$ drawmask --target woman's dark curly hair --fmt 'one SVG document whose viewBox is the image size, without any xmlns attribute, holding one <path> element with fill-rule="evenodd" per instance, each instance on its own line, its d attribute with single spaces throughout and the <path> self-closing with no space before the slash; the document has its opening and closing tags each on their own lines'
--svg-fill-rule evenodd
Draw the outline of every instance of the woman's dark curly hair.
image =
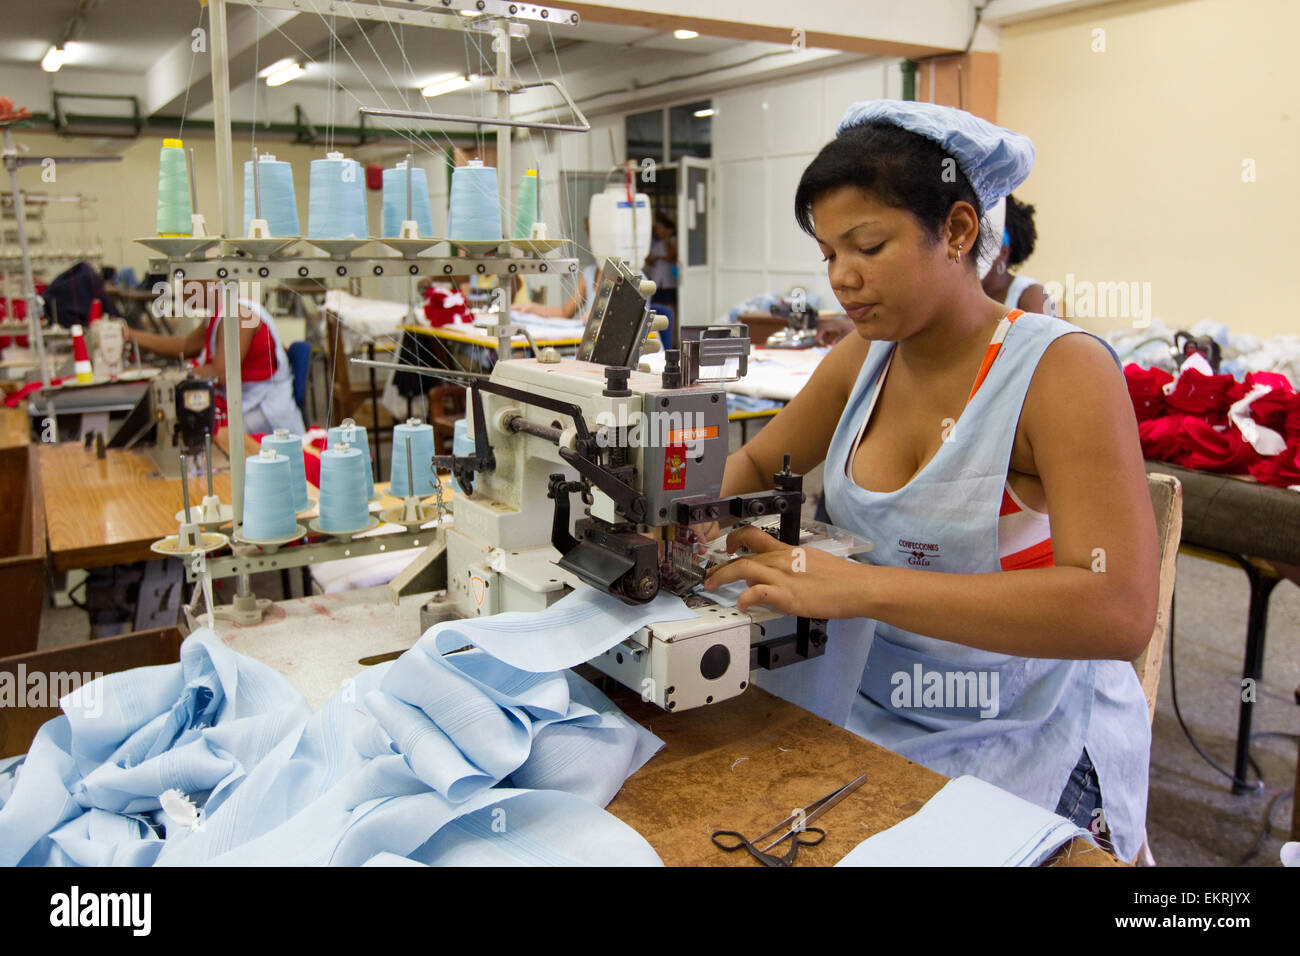
<svg viewBox="0 0 1300 956">
<path fill-rule="evenodd" d="M 872 194 L 887 205 L 909 212 L 937 242 L 953 204 L 963 201 L 971 205 L 981 221 L 977 248 L 989 244 L 994 251 L 1002 238 L 989 236 L 983 222 L 984 210 L 967 177 L 950 154 L 929 139 L 891 124 L 873 121 L 847 130 L 823 147 L 803 173 L 794 198 L 796 222 L 804 232 L 813 237 L 812 204 L 832 190 L 851 185 Z M 972 268 L 978 256 L 971 253 L 968 260 Z"/>
<path fill-rule="evenodd" d="M 1035 210 L 1034 206 L 1017 200 L 1009 194 L 1006 198 L 1005 226 L 1009 239 L 1009 254 L 1007 266 L 1014 267 L 1025 261 L 1034 251 L 1037 235 L 1033 218 Z"/>
</svg>

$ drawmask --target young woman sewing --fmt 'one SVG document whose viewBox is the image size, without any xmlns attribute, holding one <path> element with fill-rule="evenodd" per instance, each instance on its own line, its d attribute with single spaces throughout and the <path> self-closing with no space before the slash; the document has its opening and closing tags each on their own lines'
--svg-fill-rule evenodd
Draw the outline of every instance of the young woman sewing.
<svg viewBox="0 0 1300 956">
<path fill-rule="evenodd" d="M 733 531 L 728 548 L 752 551 L 713 572 L 706 587 L 744 580 L 739 607 L 763 604 L 786 613 L 833 619 L 825 658 L 769 674 L 759 683 L 943 774 L 973 774 L 1093 829 L 1131 859 L 1143 841 L 1149 737 L 1146 703 L 1131 664 L 1152 635 L 1158 587 L 1156 535 L 1135 420 L 1120 368 L 1105 343 L 1060 319 L 1009 310 L 983 293 L 975 266 L 982 211 L 1023 181 L 1034 159 L 1029 140 L 959 111 L 927 104 L 874 101 L 853 106 L 833 139 L 805 171 L 795 197 L 797 221 L 820 245 L 833 291 L 857 329 L 834 347 L 792 402 L 726 464 L 724 496 L 768 488 L 786 453 L 802 474 L 824 462 L 826 502 L 832 522 L 869 538 L 875 545 L 860 564 L 811 549 L 799 554 L 754 527 Z"/>
</svg>

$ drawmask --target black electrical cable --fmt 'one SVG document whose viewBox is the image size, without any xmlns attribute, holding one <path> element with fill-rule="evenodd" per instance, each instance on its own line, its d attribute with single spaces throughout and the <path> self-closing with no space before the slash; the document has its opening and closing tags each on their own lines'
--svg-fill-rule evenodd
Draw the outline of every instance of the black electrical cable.
<svg viewBox="0 0 1300 956">
<path fill-rule="evenodd" d="M 89 575 L 68 590 L 67 595 L 68 600 L 75 606 L 84 612 L 89 613 L 89 609 L 87 605 L 77 600 L 73 595 L 74 592 L 85 587 L 89 579 Z"/>
<path fill-rule="evenodd" d="M 1169 657 L 1171 692 L 1174 710 L 1178 722 L 1189 742 L 1199 755 L 1214 769 L 1235 784 L 1259 792 L 1264 788 L 1263 775 L 1252 757 L 1247 757 L 1260 779 L 1254 783 L 1242 780 L 1233 773 L 1220 766 L 1197 742 L 1183 718 L 1178 699 L 1175 660 L 1175 598 L 1171 597 L 1169 635 Z"/>
<path fill-rule="evenodd" d="M 1238 861 L 1233 866 L 1238 867 L 1243 866 L 1253 858 L 1259 851 L 1264 841 L 1272 833 L 1272 818 L 1274 810 L 1278 803 L 1295 794 L 1294 790 L 1276 793 L 1267 806 L 1264 816 L 1263 826 L 1259 835 L 1250 850 Z M 1283 734 L 1282 736 L 1296 736 Z"/>
</svg>

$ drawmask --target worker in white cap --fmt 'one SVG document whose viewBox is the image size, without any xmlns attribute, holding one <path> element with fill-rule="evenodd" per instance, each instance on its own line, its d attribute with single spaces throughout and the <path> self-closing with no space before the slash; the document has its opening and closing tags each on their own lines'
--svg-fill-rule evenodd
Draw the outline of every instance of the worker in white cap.
<svg viewBox="0 0 1300 956">
<path fill-rule="evenodd" d="M 744 580 L 738 604 L 831 620 L 826 654 L 802 665 L 759 674 L 759 684 L 946 776 L 974 775 L 1080 824 L 1128 860 L 1138 853 L 1144 837 L 1150 735 L 1146 700 L 1131 663 L 1150 640 L 1159 592 L 1156 532 L 1133 410 L 1117 359 L 1104 341 L 1060 319 L 1007 307 L 984 293 L 975 260 L 996 256 L 1002 232 L 987 229 L 983 214 L 1026 179 L 1035 156 L 1030 140 L 959 110 L 922 103 L 879 100 L 854 105 L 802 177 L 795 195 L 795 218 L 822 250 L 832 289 L 856 328 L 830 352 L 791 403 L 726 463 L 723 495 L 766 489 L 787 453 L 802 474 L 824 463 L 825 502 L 832 522 L 874 543 L 859 563 L 810 548 L 796 552 L 753 526 L 732 532 L 728 548 L 750 551 L 710 574 L 707 588 Z"/>
</svg>

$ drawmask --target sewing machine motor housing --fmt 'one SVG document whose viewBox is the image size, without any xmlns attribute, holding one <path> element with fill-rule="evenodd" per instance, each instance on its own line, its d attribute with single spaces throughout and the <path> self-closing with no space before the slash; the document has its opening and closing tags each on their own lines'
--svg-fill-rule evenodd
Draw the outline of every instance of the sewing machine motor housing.
<svg viewBox="0 0 1300 956">
<path fill-rule="evenodd" d="M 167 369 L 150 379 L 148 389 L 108 443 L 108 447 L 131 448 L 154 432 L 154 442 L 149 452 L 163 477 L 174 479 L 180 477 L 179 454 L 195 455 L 205 448 L 205 435 L 215 430 L 214 386 L 210 381 L 196 377 L 189 370 Z"/>
</svg>

